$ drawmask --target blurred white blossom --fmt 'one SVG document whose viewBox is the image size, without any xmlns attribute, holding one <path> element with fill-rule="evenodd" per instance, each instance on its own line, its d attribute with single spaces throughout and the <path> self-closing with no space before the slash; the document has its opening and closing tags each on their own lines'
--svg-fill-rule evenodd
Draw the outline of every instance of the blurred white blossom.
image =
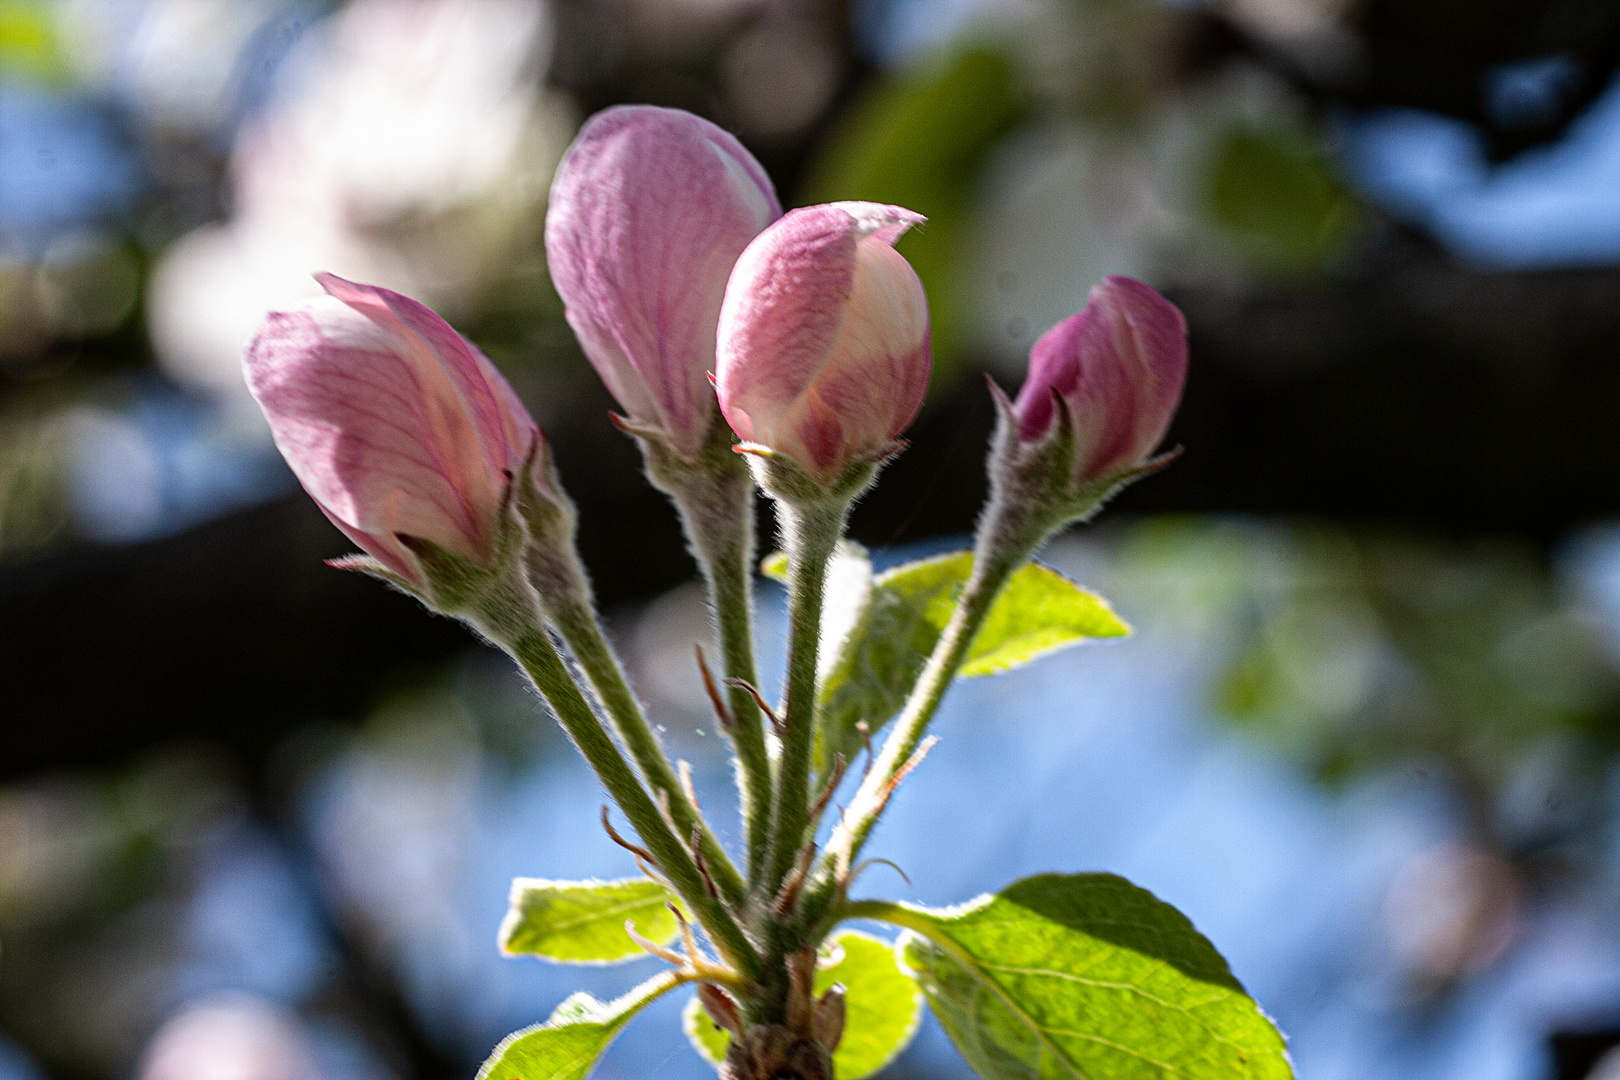
<svg viewBox="0 0 1620 1080">
<path fill-rule="evenodd" d="M 468 307 L 518 248 L 537 242 L 549 178 L 574 126 L 572 109 L 539 86 L 553 45 L 549 12 L 538 0 L 356 0 L 311 36 L 289 60 L 286 84 L 272 105 L 242 132 L 231 159 L 236 201 L 230 222 L 197 230 L 174 245 L 153 275 L 150 299 L 152 330 L 160 361 L 173 377 L 246 407 L 238 363 L 242 344 L 265 312 L 318 291 L 309 275 L 319 269 L 407 292 L 448 313 Z"/>
<path fill-rule="evenodd" d="M 319 1074 L 297 1019 L 270 1005 L 253 997 L 232 995 L 203 1001 L 186 1007 L 159 1030 L 149 1046 L 138 1075 L 140 1080 L 319 1080 Z"/>
</svg>

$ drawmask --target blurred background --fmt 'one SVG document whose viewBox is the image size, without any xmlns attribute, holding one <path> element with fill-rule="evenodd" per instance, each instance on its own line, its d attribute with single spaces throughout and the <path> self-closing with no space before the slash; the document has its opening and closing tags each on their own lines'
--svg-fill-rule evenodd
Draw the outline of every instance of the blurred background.
<svg viewBox="0 0 1620 1080">
<path fill-rule="evenodd" d="M 1620 5 L 1603 0 L 0 0 L 0 1080 L 419 1080 L 468 1076 L 500 1036 L 543 1017 L 572 989 L 619 994 L 652 968 L 555 969 L 495 953 L 509 878 L 633 874 L 592 822 L 601 794 L 504 660 L 375 583 L 322 565 L 348 546 L 295 487 L 240 381 L 239 348 L 263 312 L 312 293 L 316 268 L 403 290 L 435 306 L 502 365 L 547 430 L 582 515 L 582 550 L 638 684 L 729 837 L 724 755 L 687 658 L 706 625 L 673 514 L 640 478 L 636 449 L 604 421 L 610 402 L 575 347 L 547 278 L 540 235 L 550 174 L 583 117 L 618 101 L 681 106 L 732 128 L 763 161 L 788 205 L 855 197 L 905 204 L 931 219 L 901 243 L 931 294 L 937 354 L 929 407 L 853 526 L 882 562 L 961 545 L 981 499 L 990 410 L 980 372 L 1016 388 L 1027 347 L 1106 273 L 1133 273 L 1164 289 L 1190 316 L 1194 366 L 1172 438 L 1187 456 L 1050 550 L 1051 561 L 1111 598 L 1139 633 L 956 690 L 936 727 L 944 741 L 898 799 L 877 845 L 912 881 L 873 870 L 869 890 L 944 905 L 1041 869 L 1119 871 L 1187 911 L 1286 1030 L 1303 1080 L 1620 1079 L 1620 315 Z M 601 1067 L 603 1079 L 712 1076 L 677 1032 L 675 999 L 638 1021 Z M 895 1080 L 964 1080 L 969 1074 L 933 1025 L 885 1075 Z M 781 596 L 762 585 L 764 667 L 780 678 Z"/>
</svg>

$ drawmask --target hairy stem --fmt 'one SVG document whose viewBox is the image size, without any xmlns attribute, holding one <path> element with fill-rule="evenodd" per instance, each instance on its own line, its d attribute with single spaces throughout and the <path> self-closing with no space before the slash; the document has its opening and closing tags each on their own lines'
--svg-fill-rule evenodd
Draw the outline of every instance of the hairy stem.
<svg viewBox="0 0 1620 1080">
<path fill-rule="evenodd" d="M 723 957 L 749 979 L 758 978 L 761 968 L 759 957 L 742 929 L 720 898 L 710 895 L 701 872 L 683 843 L 673 832 L 574 681 L 547 632 L 538 626 L 498 627 L 485 627 L 485 633 L 504 647 L 521 665 L 615 802 L 625 814 L 657 862 L 657 867 L 693 912 Z"/>
<path fill-rule="evenodd" d="M 789 559 L 789 641 L 782 739 L 770 860 L 765 881 L 773 894 L 793 867 L 806 838 L 809 822 L 809 780 L 814 731 L 816 682 L 824 588 L 829 560 L 842 534 L 852 499 L 835 496 L 826 499 L 778 502 Z"/>
<path fill-rule="evenodd" d="M 706 868 L 723 898 L 732 905 L 740 904 L 746 896 L 746 887 L 731 859 L 681 785 L 640 706 L 588 600 L 582 603 L 575 592 L 542 598 L 548 616 L 590 682 L 624 744 L 657 799 L 666 804 L 671 823 L 682 840 L 689 841 L 696 832 Z"/>
<path fill-rule="evenodd" d="M 683 527 L 705 579 L 726 678 L 758 686 L 752 627 L 752 589 L 754 550 L 754 486 L 744 462 L 727 447 L 723 462 L 707 471 L 662 478 L 681 515 Z M 769 840 L 773 785 L 762 714 L 747 688 L 731 685 L 726 697 L 732 723 L 729 733 L 736 750 L 738 785 L 747 846 L 747 867 L 750 886 L 757 883 L 764 869 Z"/>
<path fill-rule="evenodd" d="M 1031 557 L 1054 526 L 1044 516 L 1001 505 L 991 507 L 981 525 L 975 547 L 973 569 L 945 628 L 878 755 L 829 840 L 826 854 L 803 909 L 804 924 L 813 927 L 825 917 L 839 889 L 841 875 L 853 864 L 877 822 L 959 670 L 982 623 L 1009 576 Z"/>
</svg>

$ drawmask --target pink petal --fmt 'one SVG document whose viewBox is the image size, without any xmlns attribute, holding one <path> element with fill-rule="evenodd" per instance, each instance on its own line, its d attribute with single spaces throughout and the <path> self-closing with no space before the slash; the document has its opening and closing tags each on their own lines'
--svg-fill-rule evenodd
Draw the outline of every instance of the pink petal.
<svg viewBox="0 0 1620 1080">
<path fill-rule="evenodd" d="M 722 410 L 736 431 L 797 461 L 823 482 L 832 480 L 850 459 L 880 450 L 914 418 L 926 390 L 930 364 L 927 299 L 912 267 L 890 246 L 900 233 L 922 218 L 901 208 L 865 203 L 840 203 L 794 210 L 760 236 L 737 263 L 721 315 L 718 385 Z"/>
<path fill-rule="evenodd" d="M 487 556 L 494 515 L 505 485 L 505 473 L 533 440 L 534 424 L 494 367 L 428 308 L 398 294 L 321 275 L 329 294 L 292 311 L 271 314 L 245 350 L 244 363 L 249 386 L 265 411 L 278 447 L 313 498 L 357 542 L 396 571 L 408 574 L 413 561 L 395 538 L 400 534 L 417 536 L 469 557 Z"/>
<path fill-rule="evenodd" d="M 1177 407 L 1185 378 L 1187 355 L 1185 322 L 1178 310 L 1149 286 L 1129 278 L 1115 276 L 1093 289 L 1085 309 L 1055 325 L 1033 346 L 1028 377 L 1013 407 L 1020 419 L 1020 437 L 1027 441 L 1043 437 L 1053 421 L 1053 389 L 1066 400 L 1076 423 L 1077 481 L 1096 479 L 1143 462 L 1161 442 Z"/>
<path fill-rule="evenodd" d="M 622 407 L 637 421 L 664 429 L 680 451 L 693 454 L 706 437 L 714 399 L 706 374 L 715 368 L 715 333 L 726 282 L 738 255 L 781 211 L 768 177 L 742 145 L 720 128 L 680 110 L 627 105 L 603 111 L 589 120 L 558 170 L 546 226 L 547 258 L 568 318 L 589 359 Z"/>
</svg>

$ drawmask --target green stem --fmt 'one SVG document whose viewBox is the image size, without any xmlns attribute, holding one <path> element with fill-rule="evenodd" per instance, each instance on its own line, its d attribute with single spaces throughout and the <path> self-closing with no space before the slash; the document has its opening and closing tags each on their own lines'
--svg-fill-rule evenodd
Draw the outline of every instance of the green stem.
<svg viewBox="0 0 1620 1080">
<path fill-rule="evenodd" d="M 904 928 L 923 932 L 930 927 L 929 921 L 896 902 L 884 900 L 862 900 L 846 902 L 837 910 L 837 917 L 840 921 L 860 919 L 885 922 Z"/>
<path fill-rule="evenodd" d="M 969 647 L 1002 585 L 1021 561 L 1003 557 L 991 560 L 975 559 L 974 569 L 952 615 L 892 731 L 846 812 L 845 823 L 829 844 L 829 851 L 847 851 L 850 859 L 857 855 L 882 811 L 888 786 L 916 751 L 932 719 L 966 657 Z"/>
<path fill-rule="evenodd" d="M 627 750 L 656 796 L 666 802 L 670 820 L 683 840 L 690 841 L 696 831 L 707 868 L 724 900 L 735 906 L 743 902 L 747 888 L 731 859 L 685 791 L 650 726 L 599 623 L 586 592 L 582 597 L 580 589 L 542 595 L 542 606 L 590 682 Z"/>
<path fill-rule="evenodd" d="M 511 629 L 487 628 L 485 632 L 500 643 L 522 666 L 612 798 L 619 805 L 655 859 L 657 866 L 694 914 L 722 955 L 746 977 L 754 980 L 761 972 L 760 959 L 741 927 L 721 900 L 709 894 L 702 876 L 681 840 L 669 827 L 569 673 L 549 635 L 537 626 Z"/>
<path fill-rule="evenodd" d="M 975 546 L 973 570 L 947 624 L 883 746 L 830 839 L 818 876 L 803 907 L 804 924 L 812 926 L 823 920 L 837 893 L 840 875 L 853 864 L 888 803 L 899 776 L 921 744 L 924 734 L 953 682 L 983 621 L 1008 578 L 1031 557 L 1054 525 L 1043 517 L 1020 510 L 997 508 L 988 513 Z"/>
<path fill-rule="evenodd" d="M 773 894 L 793 867 L 806 838 L 809 825 L 809 780 L 814 730 L 816 681 L 824 587 L 829 560 L 841 535 L 853 499 L 835 496 L 821 500 L 778 501 L 789 558 L 789 639 L 781 753 L 770 861 L 765 882 Z"/>
<path fill-rule="evenodd" d="M 687 537 L 705 578 L 725 676 L 758 687 L 752 628 L 752 595 L 754 548 L 754 486 L 746 465 L 727 445 L 722 459 L 709 467 L 678 472 L 666 465 L 657 478 L 677 506 Z M 769 842 L 772 780 L 762 715 L 752 695 L 744 687 L 729 686 L 726 697 L 732 722 L 729 734 L 736 750 L 738 786 L 748 852 L 747 859 L 749 883 L 756 884 L 762 874 Z"/>
</svg>

